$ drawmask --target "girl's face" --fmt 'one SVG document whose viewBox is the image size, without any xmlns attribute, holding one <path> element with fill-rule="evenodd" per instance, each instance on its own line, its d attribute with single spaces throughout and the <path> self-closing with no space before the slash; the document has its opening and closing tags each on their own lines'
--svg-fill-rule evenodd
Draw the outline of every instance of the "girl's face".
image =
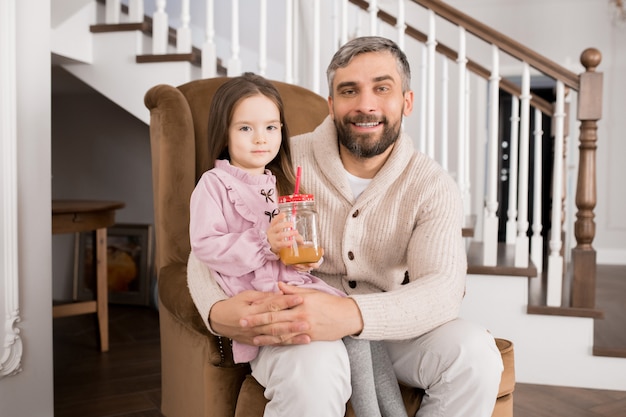
<svg viewBox="0 0 626 417">
<path fill-rule="evenodd" d="M 231 165 L 235 166 L 253 175 L 263 174 L 267 164 L 274 159 L 280 148 L 282 136 L 279 109 L 270 99 L 260 94 L 241 100 L 235 107 L 229 129 L 228 145 Z"/>
</svg>

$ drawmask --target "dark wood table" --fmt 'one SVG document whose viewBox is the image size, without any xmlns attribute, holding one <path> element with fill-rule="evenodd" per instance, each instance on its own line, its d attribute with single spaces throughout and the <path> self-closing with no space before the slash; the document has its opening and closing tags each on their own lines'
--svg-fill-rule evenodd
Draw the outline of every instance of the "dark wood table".
<svg viewBox="0 0 626 417">
<path fill-rule="evenodd" d="M 96 300 L 80 301 L 57 305 L 53 305 L 53 318 L 93 313 L 97 314 L 100 339 L 100 349 L 103 353 L 109 350 L 108 307 L 107 253 L 107 228 L 115 224 L 115 211 L 125 206 L 124 202 L 114 201 L 82 200 L 52 200 L 52 234 L 87 232 L 94 232 L 96 245 Z"/>
</svg>

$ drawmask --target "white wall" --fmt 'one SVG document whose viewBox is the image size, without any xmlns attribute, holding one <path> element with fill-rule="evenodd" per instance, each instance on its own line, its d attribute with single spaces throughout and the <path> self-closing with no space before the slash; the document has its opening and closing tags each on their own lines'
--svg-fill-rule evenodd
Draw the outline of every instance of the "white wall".
<svg viewBox="0 0 626 417">
<path fill-rule="evenodd" d="M 52 92 L 52 199 L 93 199 L 123 201 L 126 207 L 116 212 L 116 223 L 127 223 L 153 224 L 153 207 L 149 128 L 146 124 L 133 116 L 62 69 L 55 67 L 53 71 L 53 89 L 58 90 L 57 83 L 75 84 L 69 93 L 67 87 L 63 87 L 63 92 Z M 55 300 L 68 300 L 72 293 L 73 261 L 73 235 L 54 235 L 53 240 L 53 296 Z"/>
<path fill-rule="evenodd" d="M 18 324 L 24 348 L 22 359 L 22 371 L 16 375 L 0 379 L 0 414 L 4 417 L 53 417 L 52 317 L 51 286 L 50 143 L 51 121 L 50 92 L 50 46 L 48 42 L 50 21 L 50 4 L 48 0 L 20 0 L 16 3 L 17 53 L 17 129 L 18 143 L 17 150 L 18 192 L 19 300 L 21 320 Z"/>
<path fill-rule="evenodd" d="M 613 24 L 610 1 L 584 0 L 478 0 L 470 1 L 448 0 L 449 4 L 465 13 L 546 56 L 579 74 L 584 69 L 580 63 L 580 55 L 585 48 L 594 47 L 602 52 L 602 61 L 598 69 L 604 76 L 603 119 L 598 122 L 597 164 L 598 184 L 596 215 L 596 237 L 593 244 L 597 252 L 599 263 L 610 263 L 623 264 L 626 257 L 626 196 L 622 182 L 626 175 L 626 166 L 622 161 L 626 151 L 626 141 L 623 136 L 626 131 L 626 119 L 622 113 L 626 106 L 626 38 L 626 21 L 619 25 Z M 570 156 L 577 158 L 578 130 L 571 130 Z"/>
</svg>

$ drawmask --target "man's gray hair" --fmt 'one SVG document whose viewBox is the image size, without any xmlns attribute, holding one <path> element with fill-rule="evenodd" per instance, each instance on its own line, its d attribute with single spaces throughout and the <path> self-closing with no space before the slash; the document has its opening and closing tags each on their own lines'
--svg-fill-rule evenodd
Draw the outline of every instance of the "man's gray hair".
<svg viewBox="0 0 626 417">
<path fill-rule="evenodd" d="M 400 49 L 395 42 L 383 37 L 375 36 L 367 36 L 363 37 L 359 37 L 349 41 L 345 44 L 335 53 L 327 69 L 327 78 L 329 90 L 329 95 L 333 97 L 333 84 L 335 73 L 337 69 L 346 67 L 354 57 L 360 54 L 372 52 L 381 52 L 388 51 L 395 57 L 398 71 L 400 75 L 402 83 L 402 91 L 404 93 L 410 90 L 410 78 L 411 80 L 410 67 L 406 55 Z"/>
</svg>

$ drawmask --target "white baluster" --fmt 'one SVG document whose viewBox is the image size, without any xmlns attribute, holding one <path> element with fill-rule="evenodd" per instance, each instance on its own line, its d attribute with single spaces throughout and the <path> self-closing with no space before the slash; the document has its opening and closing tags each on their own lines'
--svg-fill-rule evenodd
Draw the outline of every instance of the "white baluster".
<svg viewBox="0 0 626 417">
<path fill-rule="evenodd" d="M 534 134 L 534 162 L 533 201 L 533 218 L 531 244 L 531 259 L 537 269 L 538 273 L 542 273 L 543 259 L 543 239 L 541 235 L 542 227 L 542 137 L 543 133 L 542 124 L 542 114 L 540 110 L 535 107 L 534 114 L 535 125 Z"/>
<path fill-rule="evenodd" d="M 153 27 L 152 32 L 153 46 L 152 54 L 164 54 L 167 52 L 168 38 L 168 16 L 165 10 L 166 6 L 166 0 L 156 0 L 156 9 L 153 15 Z"/>
<path fill-rule="evenodd" d="M 459 27 L 459 47 L 457 59 L 458 69 L 458 84 L 457 107 L 458 118 L 457 131 L 458 144 L 457 145 L 457 182 L 462 193 L 464 204 L 464 214 L 469 214 L 466 210 L 468 206 L 464 193 L 467 179 L 465 173 L 466 154 L 469 152 L 466 143 L 466 127 L 465 123 L 466 111 L 466 66 L 467 62 L 466 53 L 466 33 L 464 27 Z"/>
<path fill-rule="evenodd" d="M 121 0 L 106 0 L 105 5 L 105 24 L 116 24 L 120 23 Z"/>
<path fill-rule="evenodd" d="M 286 0 L 285 11 L 286 16 L 285 33 L 285 82 L 290 83 L 290 84 L 294 82 L 293 67 L 293 39 L 294 33 L 293 26 L 293 0 Z"/>
<path fill-rule="evenodd" d="M 487 176 L 487 189 L 484 214 L 483 229 L 483 264 L 486 266 L 495 266 L 497 262 L 498 226 L 498 222 L 497 211 L 498 207 L 497 194 L 497 182 L 499 174 L 497 170 L 498 164 L 498 123 L 499 101 L 499 84 L 500 80 L 499 69 L 499 58 L 497 46 L 492 45 L 492 70 L 489 81 L 489 90 L 490 96 L 489 111 L 488 153 L 486 174 Z"/>
<path fill-rule="evenodd" d="M 530 115 L 530 68 L 528 64 L 524 62 L 523 66 L 522 77 L 520 112 L 519 166 L 518 197 L 518 209 L 517 222 L 518 230 L 515 248 L 515 257 L 514 266 L 524 268 L 528 266 L 529 256 L 529 241 L 527 233 L 529 225 L 528 216 L 529 168 Z"/>
<path fill-rule="evenodd" d="M 441 73 L 442 71 L 441 90 L 441 133 L 440 137 L 441 147 L 441 166 L 446 170 L 448 170 L 448 143 L 449 139 L 448 134 L 448 85 L 449 81 L 448 72 L 448 65 L 447 58 L 442 55 L 442 66 Z"/>
<path fill-rule="evenodd" d="M 405 42 L 406 18 L 405 11 L 405 0 L 398 0 L 398 14 L 396 26 L 398 41 L 398 45 L 401 50 L 404 50 Z"/>
<path fill-rule="evenodd" d="M 427 96 L 427 153 L 431 158 L 435 159 L 435 59 L 436 45 L 437 43 L 435 37 L 435 13 L 431 10 L 429 10 L 429 25 L 428 38 L 426 43 L 428 50 L 427 71 L 428 75 Z"/>
<path fill-rule="evenodd" d="M 426 116 L 427 90 L 427 48 L 425 44 L 422 44 L 421 51 L 421 58 L 419 67 L 420 79 L 420 104 L 419 127 L 419 150 L 425 154 L 427 153 L 426 142 L 426 127 L 427 123 Z"/>
<path fill-rule="evenodd" d="M 215 37 L 214 14 L 214 0 L 206 0 L 206 18 L 205 41 L 202 48 L 202 78 L 212 78 L 216 76 L 217 72 L 217 57 L 216 46 L 214 38 Z"/>
<path fill-rule="evenodd" d="M 341 0 L 341 16 L 342 18 L 341 29 L 340 46 L 345 44 L 348 40 L 348 0 Z"/>
<path fill-rule="evenodd" d="M 267 0 L 260 0 L 259 25 L 259 68 L 259 73 L 261 76 L 265 76 L 267 67 Z"/>
<path fill-rule="evenodd" d="M 130 23 L 140 23 L 144 22 L 144 0 L 129 0 L 128 5 L 128 18 Z"/>
<path fill-rule="evenodd" d="M 465 123 L 464 147 L 465 151 L 465 162 L 464 164 L 465 172 L 464 176 L 465 180 L 465 186 L 462 191 L 463 199 L 465 206 L 465 213 L 469 215 L 472 211 L 471 206 L 471 192 L 470 153 L 470 131 L 471 127 L 470 122 L 470 100 L 471 96 L 470 85 L 470 75 L 469 71 L 466 71 L 465 94 L 465 113 L 464 117 Z"/>
<path fill-rule="evenodd" d="M 377 27 L 378 23 L 377 14 L 379 9 L 377 0 L 370 0 L 368 9 L 370 21 L 370 35 L 372 36 L 376 36 L 377 34 Z"/>
<path fill-rule="evenodd" d="M 189 25 L 190 19 L 189 0 L 182 0 L 181 5 L 181 26 L 176 30 L 177 38 L 177 53 L 190 53 L 192 49 L 191 29 Z"/>
<path fill-rule="evenodd" d="M 312 61 L 313 65 L 312 69 L 313 83 L 312 90 L 316 93 L 320 94 L 320 74 L 321 60 L 320 56 L 321 52 L 321 31 L 320 0 L 314 0 L 313 5 L 313 47 L 312 49 L 313 57 Z"/>
<path fill-rule="evenodd" d="M 293 57 L 292 61 L 293 65 L 293 72 L 294 76 L 293 83 L 300 85 L 299 62 L 299 54 L 300 50 L 299 43 L 299 32 L 298 17 L 300 13 L 300 2 L 298 1 L 293 2 L 292 25 L 294 29 L 292 32 L 293 45 L 296 46 L 292 49 Z"/>
<path fill-rule="evenodd" d="M 506 230 L 506 244 L 515 244 L 517 237 L 517 207 L 518 201 L 517 197 L 518 189 L 518 167 L 519 161 L 518 157 L 519 145 L 519 124 L 520 120 L 519 111 L 519 98 L 516 96 L 512 96 L 512 106 L 510 122 L 511 122 L 511 128 L 509 145 L 510 149 L 509 154 L 509 169 L 508 204 Z"/>
<path fill-rule="evenodd" d="M 239 35 L 239 0 L 232 0 L 231 7 L 231 56 L 228 62 L 227 72 L 227 76 L 232 77 L 241 75 L 242 71 L 241 66 L 241 61 L 239 55 L 240 50 Z"/>
<path fill-rule="evenodd" d="M 556 101 L 554 119 L 555 132 L 554 139 L 554 160 L 553 171 L 551 225 L 549 248 L 547 290 L 547 306 L 561 307 L 563 276 L 563 259 L 560 252 L 562 247 L 561 234 L 561 223 L 562 215 L 561 208 L 563 173 L 563 161 L 564 121 L 565 117 L 564 106 L 564 85 L 561 81 L 557 81 L 556 88 Z"/>
</svg>

